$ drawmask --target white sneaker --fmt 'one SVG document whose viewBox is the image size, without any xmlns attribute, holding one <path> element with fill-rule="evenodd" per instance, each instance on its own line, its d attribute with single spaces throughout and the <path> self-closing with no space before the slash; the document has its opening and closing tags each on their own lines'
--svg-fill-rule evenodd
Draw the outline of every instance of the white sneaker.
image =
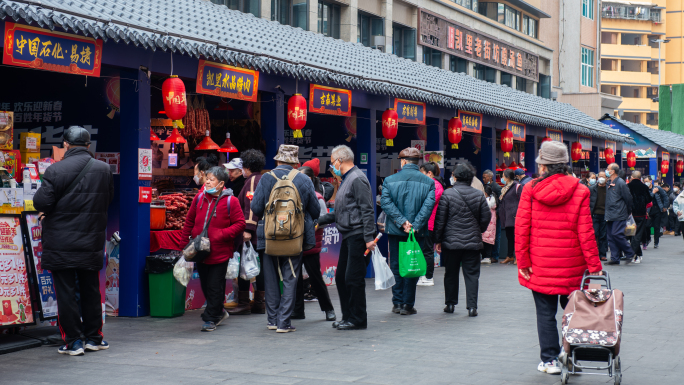
<svg viewBox="0 0 684 385">
<path fill-rule="evenodd" d="M 492 263 L 490 258 L 485 258 L 481 260 L 481 264 L 490 264 Z"/>
<path fill-rule="evenodd" d="M 636 264 L 640 264 L 642 262 L 642 258 L 643 257 L 635 256 L 633 261 L 632 262 Z"/>
<path fill-rule="evenodd" d="M 561 368 L 559 363 L 557 360 L 553 360 L 553 361 L 545 363 L 544 362 L 540 362 L 538 366 L 538 371 L 543 372 L 549 374 L 557 374 L 561 373 Z"/>
<path fill-rule="evenodd" d="M 425 278 L 424 281 L 424 285 L 422 286 L 434 286 L 434 279 L 429 279 Z"/>
<path fill-rule="evenodd" d="M 426 280 L 425 276 L 421 276 L 418 281 L 417 284 L 417 286 L 427 286 L 426 281 Z"/>
</svg>

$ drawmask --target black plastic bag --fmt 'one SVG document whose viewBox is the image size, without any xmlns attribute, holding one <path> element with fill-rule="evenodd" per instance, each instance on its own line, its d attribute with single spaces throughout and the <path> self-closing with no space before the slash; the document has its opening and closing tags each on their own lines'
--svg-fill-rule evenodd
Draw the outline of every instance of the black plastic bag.
<svg viewBox="0 0 684 385">
<path fill-rule="evenodd" d="M 146 257 L 145 272 L 149 274 L 160 274 L 172 270 L 177 261 L 179 260 L 180 256 L 176 255 L 164 254 L 158 255 L 153 255 Z"/>
</svg>

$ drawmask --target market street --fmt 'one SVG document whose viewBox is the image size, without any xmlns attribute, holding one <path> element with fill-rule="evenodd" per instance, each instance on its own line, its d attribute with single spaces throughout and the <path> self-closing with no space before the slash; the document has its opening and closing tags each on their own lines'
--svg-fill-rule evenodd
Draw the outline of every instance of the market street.
<svg viewBox="0 0 684 385">
<path fill-rule="evenodd" d="M 332 329 L 315 303 L 307 303 L 307 320 L 292 320 L 298 332 L 283 335 L 267 330 L 265 315 L 232 316 L 213 333 L 200 333 L 200 311 L 191 311 L 176 319 L 142 318 L 108 318 L 103 332 L 111 346 L 109 350 L 73 357 L 57 354 L 57 347 L 41 347 L 0 356 L 2 383 L 102 384 L 170 383 L 197 384 L 320 384 L 349 383 L 376 384 L 559 384 L 560 377 L 536 372 L 539 357 L 533 300 L 530 291 L 518 285 L 514 266 L 483 265 L 480 283 L 480 316 L 467 318 L 463 291 L 455 314 L 443 313 L 442 269 L 436 269 L 435 287 L 419 287 L 416 305 L 418 315 L 402 316 L 391 314 L 390 291 L 374 291 L 372 280 L 367 280 L 369 325 L 366 331 L 338 331 Z M 658 249 L 647 249 L 642 265 L 607 266 L 614 287 L 625 291 L 625 319 L 622 346 L 623 384 L 680 384 L 684 369 L 680 359 L 684 336 L 681 325 L 684 306 L 679 296 L 684 290 L 684 245 L 680 237 L 664 236 Z M 570 384 L 605 384 L 609 378 L 583 375 L 571 377 Z M 339 307 L 336 289 L 331 287 L 330 292 L 337 311 Z"/>
</svg>

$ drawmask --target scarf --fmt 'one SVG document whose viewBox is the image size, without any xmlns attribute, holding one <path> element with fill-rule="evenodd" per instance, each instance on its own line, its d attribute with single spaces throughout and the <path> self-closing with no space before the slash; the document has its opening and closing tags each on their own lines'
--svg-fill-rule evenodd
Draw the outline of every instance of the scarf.
<svg viewBox="0 0 684 385">
<path fill-rule="evenodd" d="M 513 181 L 510 181 L 506 183 L 506 184 L 502 189 L 502 191 L 500 197 L 500 201 L 503 201 L 504 197 L 506 193 L 509 189 L 513 183 Z"/>
</svg>

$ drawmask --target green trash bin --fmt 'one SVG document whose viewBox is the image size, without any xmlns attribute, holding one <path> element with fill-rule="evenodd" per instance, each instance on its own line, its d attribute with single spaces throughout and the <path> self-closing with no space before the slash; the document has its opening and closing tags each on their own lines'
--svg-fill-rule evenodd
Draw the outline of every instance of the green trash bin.
<svg viewBox="0 0 684 385">
<path fill-rule="evenodd" d="M 173 266 L 178 258 L 168 258 L 168 256 L 149 256 L 147 262 L 147 266 L 149 282 L 150 308 L 150 316 L 155 317 L 175 317 L 183 315 L 185 311 L 186 287 L 179 283 L 173 276 Z"/>
</svg>

